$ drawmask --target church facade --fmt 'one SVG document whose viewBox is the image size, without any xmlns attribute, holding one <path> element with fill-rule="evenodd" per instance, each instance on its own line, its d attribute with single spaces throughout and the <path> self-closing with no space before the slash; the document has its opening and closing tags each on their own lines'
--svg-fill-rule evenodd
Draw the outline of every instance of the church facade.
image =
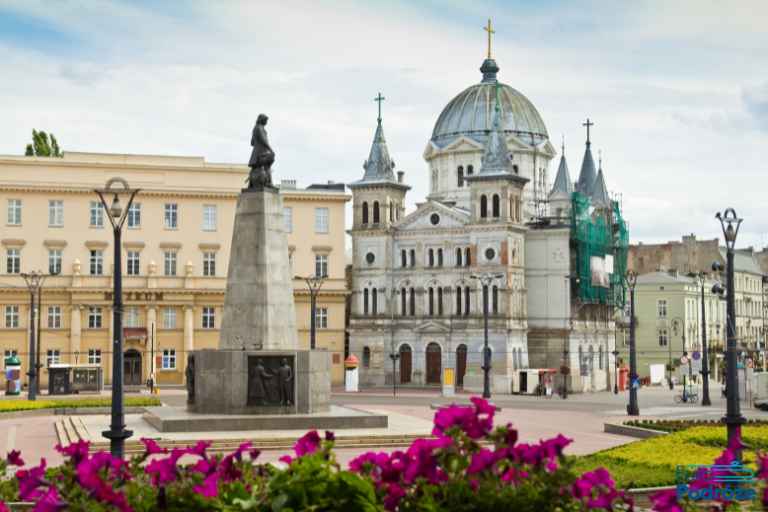
<svg viewBox="0 0 768 512">
<path fill-rule="evenodd" d="M 353 224 L 350 232 L 353 251 L 349 350 L 360 358 L 362 386 L 403 385 L 441 385 L 449 368 L 459 388 L 478 392 L 483 386 L 483 357 L 486 313 L 491 366 L 491 386 L 494 393 L 532 392 L 538 381 L 531 382 L 531 369 L 545 369 L 576 392 L 607 388 L 613 359 L 615 325 L 611 316 L 619 291 L 611 285 L 604 293 L 585 298 L 576 271 L 581 257 L 574 249 L 574 211 L 612 223 L 615 203 L 609 198 L 602 170 L 596 174 L 588 141 L 584 168 L 575 192 L 563 155 L 553 187 L 548 178 L 549 163 L 557 156 L 539 112 L 523 94 L 498 80 L 499 67 L 489 55 L 480 68 L 482 79 L 452 99 L 439 116 L 423 155 L 430 175 L 430 194 L 409 214 L 404 207 L 409 188 L 402 172 L 395 172 L 380 114 L 363 178 L 349 185 L 353 195 Z M 589 257 L 606 257 L 607 245 Z"/>
</svg>

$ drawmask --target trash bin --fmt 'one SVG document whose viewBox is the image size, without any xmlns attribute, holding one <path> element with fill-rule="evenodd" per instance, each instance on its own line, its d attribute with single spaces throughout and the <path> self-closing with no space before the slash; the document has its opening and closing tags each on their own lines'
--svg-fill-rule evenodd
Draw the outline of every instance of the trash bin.
<svg viewBox="0 0 768 512">
<path fill-rule="evenodd" d="M 21 391 L 21 361 L 16 355 L 12 355 L 5 358 L 6 395 L 19 395 Z"/>
<path fill-rule="evenodd" d="M 71 394 L 71 381 L 70 377 L 71 369 L 69 365 L 63 366 L 51 366 L 48 368 L 49 376 L 49 395 L 60 395 Z"/>
</svg>

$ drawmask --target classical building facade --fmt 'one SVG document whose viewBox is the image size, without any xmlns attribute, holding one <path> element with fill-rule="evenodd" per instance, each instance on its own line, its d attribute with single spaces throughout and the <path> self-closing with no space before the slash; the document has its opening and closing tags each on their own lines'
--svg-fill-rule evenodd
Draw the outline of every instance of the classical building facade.
<svg viewBox="0 0 768 512">
<path fill-rule="evenodd" d="M 127 155 L 66 152 L 63 158 L 0 156 L 0 203 L 4 208 L 0 238 L 2 262 L 0 274 L 0 350 L 20 355 L 25 373 L 29 362 L 30 297 L 20 273 L 38 271 L 50 274 L 44 282 L 41 313 L 41 364 L 60 363 L 101 365 L 107 383 L 111 383 L 113 236 L 94 189 L 103 187 L 108 178 L 119 176 L 140 190 L 126 220 L 123 235 L 123 261 L 125 360 L 125 382 L 142 386 L 153 371 L 158 384 L 182 384 L 187 353 L 191 350 L 217 347 L 236 201 L 248 172 L 247 166 L 210 163 L 199 157 Z M 317 346 L 333 352 L 333 382 L 342 383 L 343 367 L 346 283 L 344 277 L 344 207 L 349 198 L 341 184 L 315 185 L 300 190 L 292 181 L 284 181 L 281 186 L 290 256 L 295 276 L 307 276 L 319 272 L 327 276 L 317 300 Z M 298 278 L 293 281 L 300 343 L 309 346 L 310 306 L 306 283 Z M 42 370 L 42 384 L 47 383 L 47 372 Z"/>
<path fill-rule="evenodd" d="M 351 184 L 353 204 L 350 334 L 350 351 L 362 360 L 361 384 L 372 386 L 391 384 L 438 385 L 445 382 L 445 369 L 451 369 L 457 386 L 476 391 L 483 387 L 484 296 L 488 307 L 488 337 L 492 363 L 491 387 L 496 393 L 531 392 L 538 382 L 528 382 L 529 368 L 557 370 L 562 366 L 585 369 L 567 376 L 570 388 L 576 390 L 606 389 L 609 354 L 614 348 L 615 326 L 610 315 L 613 297 L 619 295 L 612 279 L 603 294 L 584 295 L 587 283 L 579 284 L 577 266 L 585 260 L 589 275 L 589 257 L 571 248 L 571 238 L 578 237 L 571 220 L 576 214 L 603 222 L 621 222 L 617 204 L 608 197 L 604 175 L 596 172 L 588 141 L 581 185 L 574 191 L 563 156 L 554 189 L 548 177 L 549 162 L 557 155 L 540 114 L 524 95 L 498 80 L 499 65 L 489 57 L 481 66 L 482 79 L 453 98 L 438 117 L 424 153 L 430 178 L 430 194 L 409 214 L 403 207 L 408 188 L 403 171 L 396 173 L 379 117 L 362 179 Z M 607 244 L 591 255 L 605 258 Z M 485 289 L 479 277 L 491 277 Z M 580 209 L 571 207 L 578 198 Z"/>
</svg>

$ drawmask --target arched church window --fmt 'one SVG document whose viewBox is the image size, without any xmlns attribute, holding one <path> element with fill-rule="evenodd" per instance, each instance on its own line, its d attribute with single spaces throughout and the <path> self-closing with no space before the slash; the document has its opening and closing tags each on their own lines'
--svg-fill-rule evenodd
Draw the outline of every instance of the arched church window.
<svg viewBox="0 0 768 512">
<path fill-rule="evenodd" d="M 480 202 L 480 217 L 482 218 L 486 218 L 487 216 L 488 211 L 487 196 L 485 195 L 481 195 Z"/>
<path fill-rule="evenodd" d="M 402 249 L 401 252 L 401 267 L 405 268 L 407 265 L 407 254 L 405 249 Z"/>
<path fill-rule="evenodd" d="M 394 222 L 394 212 L 393 203 L 390 199 L 388 202 L 389 218 L 390 222 Z"/>
<path fill-rule="evenodd" d="M 492 214 L 494 218 L 496 218 L 500 217 L 500 197 L 498 194 L 494 194 L 492 198 Z"/>
<path fill-rule="evenodd" d="M 471 264 L 471 256 L 470 249 L 468 246 L 465 250 L 465 260 L 464 262 L 465 266 L 469 267 Z"/>
<path fill-rule="evenodd" d="M 368 202 L 363 202 L 362 205 L 362 224 L 364 225 L 368 224 L 369 220 Z"/>
<path fill-rule="evenodd" d="M 519 168 L 517 164 L 515 164 L 511 167 L 513 167 L 513 171 L 515 174 L 519 174 Z"/>
<path fill-rule="evenodd" d="M 366 288 L 363 291 L 363 311 L 364 315 L 368 315 L 369 313 L 369 290 L 370 289 Z"/>
<path fill-rule="evenodd" d="M 428 306 L 429 316 L 434 316 L 434 290 L 431 286 L 428 290 Z"/>
<path fill-rule="evenodd" d="M 470 290 L 469 285 L 465 287 L 464 307 L 465 315 L 469 315 L 470 313 Z"/>
<path fill-rule="evenodd" d="M 364 368 L 369 368 L 370 366 L 370 348 L 366 345 L 363 349 L 362 358 L 362 363 Z"/>
<path fill-rule="evenodd" d="M 378 299 L 377 300 L 378 295 L 377 290 L 375 287 L 371 289 L 372 315 L 377 315 L 378 313 L 378 303 L 377 305 Z"/>
<path fill-rule="evenodd" d="M 469 176 L 473 175 L 473 167 L 472 165 L 468 165 L 467 168 L 467 175 Z"/>
<path fill-rule="evenodd" d="M 461 267 L 462 265 L 462 250 L 461 248 L 457 248 L 456 251 L 456 265 L 457 267 Z"/>
<path fill-rule="evenodd" d="M 603 368 L 603 349 L 602 344 L 599 348 L 598 357 L 598 361 L 599 369 L 602 370 Z"/>
<path fill-rule="evenodd" d="M 464 171 L 463 166 L 458 166 L 457 173 L 457 187 L 463 187 L 464 185 Z"/>
<path fill-rule="evenodd" d="M 431 247 L 429 250 L 428 248 L 428 263 L 429 267 L 433 267 L 434 265 L 434 251 Z"/>
<path fill-rule="evenodd" d="M 442 248 L 438 248 L 437 251 L 437 266 L 442 267 L 443 265 L 443 250 Z"/>
<path fill-rule="evenodd" d="M 380 223 L 380 210 L 379 203 L 378 201 L 374 201 L 373 206 L 373 223 L 376 224 Z"/>
<path fill-rule="evenodd" d="M 494 285 L 492 289 L 492 311 L 494 314 L 498 314 L 499 310 L 499 291 L 498 286 Z"/>
<path fill-rule="evenodd" d="M 401 314 L 402 316 L 406 316 L 407 312 L 407 290 L 403 287 L 400 292 L 401 296 Z"/>
<path fill-rule="evenodd" d="M 437 295 L 438 315 L 441 316 L 443 315 L 443 297 L 444 293 L 442 287 L 438 287 L 437 291 Z"/>
<path fill-rule="evenodd" d="M 411 316 L 415 316 L 415 309 L 416 311 L 415 304 L 415 290 L 412 286 L 410 289 L 410 305 L 409 303 L 410 310 L 410 314 Z"/>
<path fill-rule="evenodd" d="M 412 249 L 410 251 L 410 265 L 411 267 L 415 267 L 415 251 L 416 250 Z"/>
<path fill-rule="evenodd" d="M 462 288 L 459 286 L 457 286 L 456 291 L 456 315 L 458 316 L 462 314 Z"/>
</svg>

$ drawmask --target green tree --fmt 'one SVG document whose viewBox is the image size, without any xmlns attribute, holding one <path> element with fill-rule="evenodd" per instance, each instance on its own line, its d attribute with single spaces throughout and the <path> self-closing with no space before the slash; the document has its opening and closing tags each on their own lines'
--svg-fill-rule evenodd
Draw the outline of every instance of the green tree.
<svg viewBox="0 0 768 512">
<path fill-rule="evenodd" d="M 33 129 L 32 134 L 32 143 L 27 145 L 25 151 L 25 156 L 63 157 L 57 141 L 52 133 L 49 138 L 47 133 L 43 131 L 37 131 Z"/>
</svg>

